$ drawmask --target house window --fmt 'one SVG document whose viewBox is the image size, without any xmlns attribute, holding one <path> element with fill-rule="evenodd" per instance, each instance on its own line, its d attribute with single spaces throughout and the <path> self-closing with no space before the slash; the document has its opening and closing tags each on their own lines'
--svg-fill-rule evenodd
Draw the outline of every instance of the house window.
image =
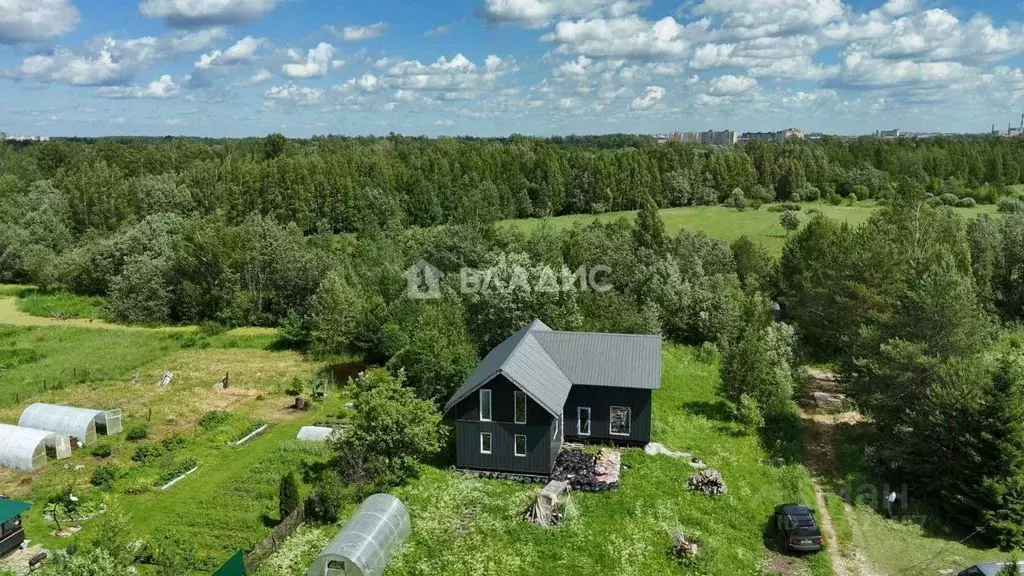
<svg viewBox="0 0 1024 576">
<path fill-rule="evenodd" d="M 492 417 L 492 391 L 488 389 L 481 389 L 479 392 L 479 419 L 482 421 L 491 421 Z"/>
<path fill-rule="evenodd" d="M 527 395 L 523 392 L 518 391 L 514 392 L 515 408 L 514 422 L 517 424 L 525 424 L 527 420 Z"/>
<path fill-rule="evenodd" d="M 515 456 L 520 457 L 525 457 L 527 452 L 527 437 L 524 435 L 515 435 Z"/>
<path fill-rule="evenodd" d="M 483 454 L 491 454 L 492 450 L 492 437 L 491 433 L 481 433 L 480 438 L 480 452 Z"/>
<path fill-rule="evenodd" d="M 611 406 L 610 411 L 610 433 L 613 435 L 619 435 L 628 436 L 630 433 L 630 407 Z"/>
<path fill-rule="evenodd" d="M 577 434 L 580 436 L 589 436 L 591 433 L 591 409 L 588 407 L 577 407 Z"/>
</svg>

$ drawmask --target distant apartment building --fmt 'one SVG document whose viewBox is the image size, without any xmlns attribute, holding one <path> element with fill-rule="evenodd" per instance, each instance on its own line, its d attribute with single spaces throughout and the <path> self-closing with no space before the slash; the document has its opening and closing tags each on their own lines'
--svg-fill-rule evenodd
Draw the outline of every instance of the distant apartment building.
<svg viewBox="0 0 1024 576">
<path fill-rule="evenodd" d="M 4 132 L 0 132 L 0 140 L 19 142 L 25 141 L 44 142 L 49 141 L 49 136 L 37 135 L 8 134 Z"/>
<path fill-rule="evenodd" d="M 900 129 L 895 129 L 893 130 L 886 130 L 876 131 L 876 137 L 884 139 L 896 139 L 900 138 L 901 134 Z"/>
<path fill-rule="evenodd" d="M 736 144 L 738 140 L 738 134 L 734 131 L 728 130 L 717 131 L 712 130 L 701 132 L 694 131 L 676 132 L 667 141 L 695 144 L 711 144 L 725 146 L 730 146 Z"/>
<path fill-rule="evenodd" d="M 804 131 L 796 128 L 788 128 L 774 132 L 746 132 L 739 136 L 739 141 L 750 142 L 756 141 L 765 142 L 783 142 L 791 138 L 805 139 Z"/>
</svg>

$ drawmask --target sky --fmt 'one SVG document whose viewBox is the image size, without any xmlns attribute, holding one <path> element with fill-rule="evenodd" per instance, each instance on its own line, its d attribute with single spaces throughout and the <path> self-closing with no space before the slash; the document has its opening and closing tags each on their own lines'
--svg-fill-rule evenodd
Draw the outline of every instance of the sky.
<svg viewBox="0 0 1024 576">
<path fill-rule="evenodd" d="M 479 136 L 670 132 L 678 130 L 778 130 L 789 127 L 838 134 L 865 134 L 879 130 L 979 132 L 1020 122 L 1024 107 L 1024 8 L 1015 1 L 929 0 L 209 0 L 0 0 L 0 132 L 61 136 L 144 135 L 248 136 L 279 132 L 296 137 L 325 134 L 475 135 Z"/>
</svg>

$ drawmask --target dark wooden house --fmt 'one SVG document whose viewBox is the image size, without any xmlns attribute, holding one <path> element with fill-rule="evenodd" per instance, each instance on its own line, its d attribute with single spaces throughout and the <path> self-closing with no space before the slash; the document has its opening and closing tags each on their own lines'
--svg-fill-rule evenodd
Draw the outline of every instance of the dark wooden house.
<svg viewBox="0 0 1024 576">
<path fill-rule="evenodd" d="M 18 548 L 25 539 L 21 519 L 21 515 L 31 508 L 31 504 L 0 497 L 0 557 Z"/>
<path fill-rule="evenodd" d="M 652 391 L 660 387 L 661 357 L 661 340 L 659 336 L 553 331 L 538 319 L 492 349 L 446 405 L 445 412 L 456 420 L 457 466 L 461 468 L 535 475 L 549 475 L 563 441 L 595 441 L 634 445 L 650 442 L 652 409 Z"/>
</svg>

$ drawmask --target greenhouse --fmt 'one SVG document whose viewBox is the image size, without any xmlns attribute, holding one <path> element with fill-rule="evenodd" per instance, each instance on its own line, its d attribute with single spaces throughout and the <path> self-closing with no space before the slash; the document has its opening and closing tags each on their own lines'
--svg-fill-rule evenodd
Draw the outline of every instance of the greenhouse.
<svg viewBox="0 0 1024 576">
<path fill-rule="evenodd" d="M 0 424 L 0 467 L 10 468 L 25 471 L 34 471 L 45 465 L 48 459 L 47 452 L 48 444 L 59 444 L 61 436 L 53 432 L 3 424 Z M 68 454 L 71 449 L 68 445 Z M 63 437 L 66 445 L 66 437 Z"/>
<path fill-rule="evenodd" d="M 96 441 L 97 433 L 110 435 L 121 432 L 121 410 L 103 411 L 39 403 L 26 407 L 19 420 L 19 426 L 51 431 L 77 438 L 84 446 Z"/>
<path fill-rule="evenodd" d="M 335 435 L 335 430 L 329 427 L 309 426 L 303 426 L 299 431 L 297 435 L 297 439 L 306 441 L 325 442 L 331 439 Z"/>
<path fill-rule="evenodd" d="M 411 531 L 410 517 L 403 503 L 395 497 L 385 494 L 375 494 L 366 499 L 313 564 L 308 572 L 308 576 L 381 576 L 391 553 L 405 542 Z"/>
</svg>

